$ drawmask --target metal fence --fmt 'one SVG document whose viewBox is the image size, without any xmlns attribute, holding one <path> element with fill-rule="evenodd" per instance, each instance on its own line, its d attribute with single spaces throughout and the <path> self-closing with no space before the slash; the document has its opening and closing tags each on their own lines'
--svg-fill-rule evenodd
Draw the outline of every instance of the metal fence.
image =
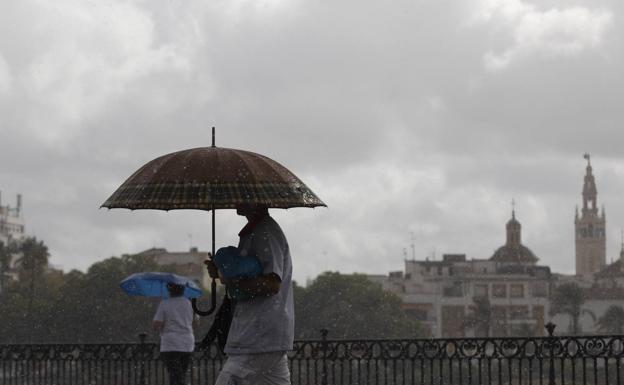
<svg viewBox="0 0 624 385">
<path fill-rule="evenodd" d="M 326 331 L 322 331 L 321 340 L 295 341 L 295 348 L 289 355 L 292 383 L 299 385 L 329 385 L 356 384 L 379 385 L 418 384 L 444 385 L 449 384 L 471 385 L 484 384 L 536 385 L 593 384 L 624 384 L 624 370 L 621 365 L 624 354 L 624 336 L 553 336 L 553 324 L 549 326 L 549 336 L 532 338 L 476 338 L 389 340 L 328 340 Z M 56 344 L 34 345 L 0 345 L 0 385 L 100 385 L 167 385 L 167 374 L 158 352 L 158 345 L 144 342 L 144 335 L 142 341 L 134 344 Z M 214 346 L 207 350 L 194 352 L 188 380 L 190 384 L 213 384 L 225 359 Z"/>
</svg>

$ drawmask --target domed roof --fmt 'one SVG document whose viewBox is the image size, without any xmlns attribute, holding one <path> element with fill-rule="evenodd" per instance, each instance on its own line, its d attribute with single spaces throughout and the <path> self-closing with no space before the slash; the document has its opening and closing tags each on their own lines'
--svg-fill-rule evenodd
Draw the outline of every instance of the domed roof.
<svg viewBox="0 0 624 385">
<path fill-rule="evenodd" d="M 506 244 L 498 248 L 490 259 L 491 260 L 496 262 L 520 264 L 525 263 L 534 264 L 539 260 L 532 251 L 521 243 L 521 225 L 515 216 L 515 210 L 512 210 L 512 214 L 511 218 L 506 225 Z"/>
<path fill-rule="evenodd" d="M 536 263 L 538 259 L 531 250 L 527 247 L 521 244 L 515 245 L 507 244 L 498 248 L 490 259 L 491 260 L 496 262 L 513 263 Z"/>
</svg>

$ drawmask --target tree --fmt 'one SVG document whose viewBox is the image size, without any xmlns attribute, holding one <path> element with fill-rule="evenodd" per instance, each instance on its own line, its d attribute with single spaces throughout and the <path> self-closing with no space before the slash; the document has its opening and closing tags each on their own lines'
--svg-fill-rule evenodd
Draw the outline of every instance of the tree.
<svg viewBox="0 0 624 385">
<path fill-rule="evenodd" d="M 120 281 L 133 273 L 144 271 L 157 271 L 161 268 L 148 259 L 129 256 L 119 258 L 113 257 L 92 265 L 86 273 L 75 270 L 61 276 L 43 273 L 36 278 L 36 294 L 31 297 L 31 282 L 26 274 L 23 281 L 17 281 L 0 294 L 2 309 L 0 313 L 0 340 L 4 343 L 23 343 L 27 341 L 42 343 L 57 343 L 136 342 L 138 333 L 151 330 L 150 323 L 159 300 L 158 298 L 128 297 L 119 287 Z M 199 337 L 210 320 L 204 317 L 198 332 Z"/>
<path fill-rule="evenodd" d="M 47 246 L 42 241 L 38 241 L 35 237 L 28 237 L 19 243 L 19 252 L 21 256 L 18 260 L 20 268 L 20 281 L 29 281 L 29 291 L 28 312 L 30 323 L 30 340 L 32 340 L 35 326 L 35 321 L 33 315 L 33 304 L 35 296 L 35 288 L 37 279 L 43 274 L 48 264 L 49 255 Z"/>
<path fill-rule="evenodd" d="M 170 271 L 169 267 L 156 265 L 152 259 L 130 255 L 119 257 L 112 257 L 91 265 L 86 273 L 73 271 L 65 275 L 52 311 L 56 315 L 51 322 L 54 340 L 81 343 L 91 343 L 136 342 L 138 333 L 151 331 L 151 321 L 161 298 L 130 297 L 121 290 L 119 283 L 125 278 L 134 273 L 148 271 Z M 196 329 L 196 337 L 201 338 L 205 329 L 209 326 L 210 317 L 201 317 L 200 327 Z M 153 339 L 159 338 L 154 334 Z"/>
<path fill-rule="evenodd" d="M 413 338 L 425 336 L 424 331 L 420 323 L 409 318 L 401 307 L 401 298 L 391 293 L 383 291 L 379 285 L 369 280 L 366 276 L 357 274 L 351 275 L 345 275 L 335 272 L 327 272 L 320 275 L 306 288 L 295 285 L 294 289 L 295 301 L 295 316 L 296 338 L 319 338 L 319 331 L 324 328 L 329 329 L 331 338 L 350 338 L 354 339 L 373 338 Z"/>
<path fill-rule="evenodd" d="M 6 281 L 6 274 L 9 270 L 12 257 L 12 255 L 10 247 L 4 243 L 5 242 L 0 241 L 0 293 L 5 290 L 7 282 Z"/>
<path fill-rule="evenodd" d="M 477 337 L 490 337 L 490 333 L 493 323 L 493 311 L 488 297 L 473 297 L 474 306 L 464 320 L 466 329 L 472 329 Z"/>
<path fill-rule="evenodd" d="M 0 293 L 0 301 L 2 308 L 0 315 L 0 340 L 6 343 L 45 342 L 58 342 L 50 339 L 41 340 L 42 336 L 50 337 L 53 331 L 51 327 L 54 313 L 54 305 L 58 298 L 58 289 L 62 282 L 57 277 L 44 275 L 38 278 L 36 286 L 36 296 L 31 296 L 31 281 L 17 281 L 7 286 L 6 290 Z"/>
<path fill-rule="evenodd" d="M 571 321 L 570 333 L 579 335 L 580 331 L 579 319 L 582 312 L 582 305 L 584 304 L 585 300 L 583 293 L 583 289 L 574 283 L 564 283 L 556 288 L 551 299 L 551 307 L 550 312 L 551 316 L 557 314 L 565 314 L 569 316 Z"/>
<path fill-rule="evenodd" d="M 55 306 L 62 315 L 55 320 L 55 332 L 61 340 L 71 340 L 79 342 L 106 342 L 135 341 L 138 333 L 149 331 L 149 324 L 159 300 L 158 298 L 130 297 L 123 292 L 119 286 L 120 281 L 134 273 L 145 271 L 156 271 L 157 267 L 153 262 L 129 256 L 124 256 L 120 258 L 113 257 L 94 264 L 84 273 L 77 271 L 73 271 L 66 275 L 64 283 L 60 289 L 60 297 Z M 64 325 L 73 325 L 70 329 Z M 79 326 L 80 330 L 72 330 Z"/>
<path fill-rule="evenodd" d="M 42 275 L 48 265 L 49 254 L 47 246 L 45 245 L 43 241 L 38 241 L 36 237 L 29 237 L 18 243 L 17 248 L 18 253 L 21 255 L 17 261 L 19 269 L 20 280 L 33 280 Z"/>
<path fill-rule="evenodd" d="M 624 319 L 624 308 L 616 305 L 611 305 L 606 311 L 597 321 L 598 329 L 600 331 L 605 332 L 608 334 L 616 334 L 621 335 L 624 331 L 624 326 L 622 323 Z"/>
</svg>

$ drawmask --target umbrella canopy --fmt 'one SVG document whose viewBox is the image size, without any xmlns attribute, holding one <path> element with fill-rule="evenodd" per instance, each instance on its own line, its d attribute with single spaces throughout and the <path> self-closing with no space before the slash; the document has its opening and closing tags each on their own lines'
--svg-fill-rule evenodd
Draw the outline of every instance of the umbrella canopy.
<svg viewBox="0 0 624 385">
<path fill-rule="evenodd" d="M 259 205 L 274 208 L 309 207 L 326 206 L 301 180 L 286 168 L 270 158 L 252 152 L 212 146 L 196 148 L 172 153 L 155 159 L 147 163 L 127 179 L 104 203 L 101 207 L 114 208 L 171 210 L 176 209 L 199 209 L 203 210 L 224 209 L 232 209 L 244 204 Z"/>
<path fill-rule="evenodd" d="M 197 298 L 201 296 L 202 292 L 195 282 L 189 278 L 170 273 L 156 272 L 144 272 L 133 274 L 121 281 L 120 286 L 124 292 L 131 296 L 141 296 L 169 298 L 169 293 L 166 287 L 168 283 L 176 284 L 185 287 L 183 296 L 187 298 Z"/>
<path fill-rule="evenodd" d="M 212 218 L 212 255 L 215 255 L 215 209 L 233 209 L 245 205 L 256 205 L 273 208 L 309 207 L 326 206 L 300 179 L 282 165 L 264 156 L 251 152 L 226 148 L 215 147 L 215 131 L 213 126 L 212 133 L 212 146 L 185 150 L 165 155 L 150 161 L 129 177 L 101 206 L 109 208 L 148 209 L 170 210 L 177 209 L 188 209 L 211 210 Z M 207 311 L 202 311 L 197 308 L 195 299 L 192 299 L 193 308 L 198 315 L 210 315 L 216 308 L 216 282 L 213 277 L 211 285 L 211 308 Z"/>
</svg>

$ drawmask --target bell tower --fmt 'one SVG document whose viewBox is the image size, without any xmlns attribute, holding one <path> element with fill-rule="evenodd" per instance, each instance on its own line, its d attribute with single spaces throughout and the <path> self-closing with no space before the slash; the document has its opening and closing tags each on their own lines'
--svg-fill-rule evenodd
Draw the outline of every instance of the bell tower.
<svg viewBox="0 0 624 385">
<path fill-rule="evenodd" d="M 597 206 L 597 191 L 594 177 L 592 171 L 589 154 L 585 154 L 584 157 L 587 161 L 586 172 L 584 179 L 582 194 L 583 204 L 580 215 L 577 207 L 575 215 L 575 232 L 576 274 L 581 276 L 590 277 L 595 273 L 603 269 L 606 264 L 606 237 L 605 226 L 606 222 L 604 206 L 599 214 Z"/>
<path fill-rule="evenodd" d="M 510 246 L 519 247 L 521 244 L 521 225 L 515 217 L 515 202 L 516 201 L 512 200 L 512 218 L 507 222 L 506 227 L 506 245 Z"/>
</svg>

